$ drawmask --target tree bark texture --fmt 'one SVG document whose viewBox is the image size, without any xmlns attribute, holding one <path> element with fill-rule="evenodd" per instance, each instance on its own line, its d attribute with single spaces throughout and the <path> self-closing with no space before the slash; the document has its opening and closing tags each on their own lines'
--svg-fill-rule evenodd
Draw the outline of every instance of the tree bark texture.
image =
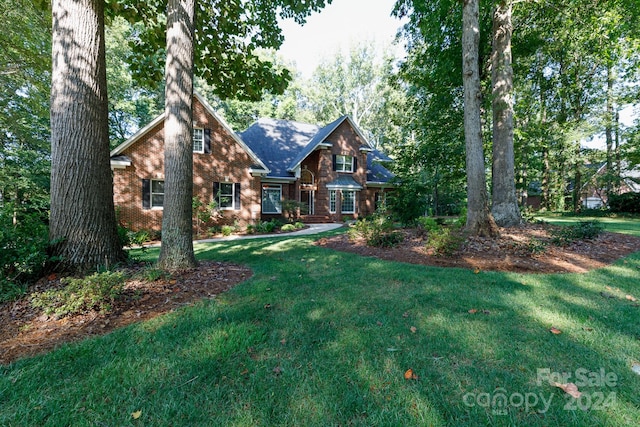
<svg viewBox="0 0 640 427">
<path fill-rule="evenodd" d="M 486 185 L 485 168 L 481 129 L 481 96 L 478 59 L 479 37 L 479 0 L 464 0 L 463 11 L 463 25 L 462 42 L 463 64 L 464 108 L 464 121 L 466 156 L 467 188 L 467 220 L 465 228 L 470 234 L 480 236 L 495 236 L 499 233 L 497 227 L 489 211 Z"/>
<path fill-rule="evenodd" d="M 53 0 L 52 5 L 52 24 L 53 28 L 52 47 L 52 78 L 50 112 L 51 126 L 51 193 L 50 238 L 53 244 L 53 253 L 62 259 L 61 263 L 66 268 L 80 269 L 112 266 L 126 258 L 118 237 L 113 197 L 113 182 L 109 160 L 108 106 L 107 93 L 104 30 L 104 0 Z"/>
<path fill-rule="evenodd" d="M 169 0 L 167 14 L 167 56 L 165 72 L 166 83 L 165 118 L 164 126 L 165 154 L 164 160 L 165 188 L 162 229 L 162 244 L 158 263 L 161 268 L 169 270 L 192 268 L 196 263 L 193 247 L 192 222 L 193 170 L 192 135 L 193 131 L 192 116 L 194 53 L 194 24 L 195 0 Z"/>
<path fill-rule="evenodd" d="M 517 201 L 515 182 L 514 138 L 513 123 L 513 75 L 511 46 L 512 24 L 511 16 L 512 12 L 511 0 L 503 0 L 495 7 L 493 15 L 493 34 L 491 62 L 492 66 L 493 150 L 492 177 L 492 215 L 497 224 L 501 226 L 513 226 L 521 223 L 521 217 Z"/>
</svg>

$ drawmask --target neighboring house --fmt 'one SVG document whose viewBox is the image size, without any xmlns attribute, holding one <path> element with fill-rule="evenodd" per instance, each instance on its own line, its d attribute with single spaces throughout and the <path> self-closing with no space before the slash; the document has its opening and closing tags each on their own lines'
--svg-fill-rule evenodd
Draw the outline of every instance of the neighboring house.
<svg viewBox="0 0 640 427">
<path fill-rule="evenodd" d="M 607 171 L 606 162 L 596 165 L 589 165 L 596 170 L 582 187 L 581 192 L 581 204 L 584 208 L 591 209 L 598 209 L 608 205 L 608 194 L 607 190 L 603 185 L 600 178 L 606 174 Z M 640 192 L 640 170 L 636 169 L 627 170 L 625 169 L 622 174 L 621 180 L 618 188 L 616 194 L 622 194 L 630 192 Z"/>
<path fill-rule="evenodd" d="M 393 176 L 383 165 L 389 158 L 370 147 L 362 133 L 349 117 L 345 116 L 324 127 L 279 120 L 261 119 L 240 134 L 236 134 L 215 112 L 203 98 L 196 94 L 194 98 L 193 176 L 194 194 L 205 204 L 215 200 L 224 223 L 230 224 L 235 222 L 243 226 L 260 221 L 283 216 L 283 201 L 292 200 L 302 204 L 302 221 L 339 221 L 345 217 L 354 218 L 372 213 L 392 186 L 389 182 Z M 111 166 L 114 178 L 114 199 L 120 222 L 133 230 L 146 229 L 161 230 L 164 190 L 164 115 L 161 115 L 111 152 Z"/>
</svg>

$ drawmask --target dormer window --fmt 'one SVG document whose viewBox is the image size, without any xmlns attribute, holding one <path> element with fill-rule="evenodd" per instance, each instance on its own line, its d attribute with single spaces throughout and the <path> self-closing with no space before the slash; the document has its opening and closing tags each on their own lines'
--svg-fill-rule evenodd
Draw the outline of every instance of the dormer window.
<svg viewBox="0 0 640 427">
<path fill-rule="evenodd" d="M 334 170 L 338 172 L 344 172 L 353 173 L 355 169 L 355 160 L 353 156 L 343 155 L 335 155 L 334 160 Z"/>
</svg>

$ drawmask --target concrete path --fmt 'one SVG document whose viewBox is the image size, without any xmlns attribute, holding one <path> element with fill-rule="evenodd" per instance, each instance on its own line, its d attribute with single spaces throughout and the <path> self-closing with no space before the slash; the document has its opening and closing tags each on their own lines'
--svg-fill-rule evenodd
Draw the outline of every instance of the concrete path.
<svg viewBox="0 0 640 427">
<path fill-rule="evenodd" d="M 245 235 L 233 235 L 224 237 L 198 240 L 193 243 L 205 243 L 221 241 L 229 241 L 245 239 L 267 238 L 280 237 L 292 237 L 304 235 L 318 234 L 319 233 L 336 229 L 341 227 L 345 224 L 337 223 L 324 223 L 322 224 L 309 224 L 309 227 L 301 230 L 286 233 L 270 234 L 259 234 L 255 235 L 251 234 Z"/>
</svg>

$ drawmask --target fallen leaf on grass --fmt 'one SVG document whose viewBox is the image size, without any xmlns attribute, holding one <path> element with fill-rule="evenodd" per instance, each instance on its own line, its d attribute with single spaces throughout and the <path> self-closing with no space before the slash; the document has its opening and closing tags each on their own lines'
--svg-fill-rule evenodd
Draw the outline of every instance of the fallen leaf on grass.
<svg viewBox="0 0 640 427">
<path fill-rule="evenodd" d="M 481 268 L 475 268 L 474 273 L 475 274 L 479 274 L 481 270 L 479 269 Z"/>
<path fill-rule="evenodd" d="M 142 411 L 135 411 L 137 412 L 133 412 L 131 415 L 133 419 L 139 419 L 141 417 L 142 413 Z"/>
<path fill-rule="evenodd" d="M 562 333 L 562 331 L 557 328 L 553 327 L 548 330 L 553 334 L 556 334 L 557 335 Z"/>
<path fill-rule="evenodd" d="M 415 326 L 411 326 L 410 329 L 412 333 L 416 333 L 417 329 Z"/>
<path fill-rule="evenodd" d="M 569 383 L 565 384 L 555 382 L 551 382 L 551 385 L 560 388 L 566 393 L 577 399 L 581 396 L 582 393 L 578 390 L 577 386 L 573 383 Z"/>
<path fill-rule="evenodd" d="M 418 378 L 418 377 L 410 367 L 404 374 L 405 381 L 406 380 L 417 380 Z"/>
<path fill-rule="evenodd" d="M 471 309 L 467 311 L 469 312 L 467 313 L 473 314 L 477 313 L 478 310 L 476 309 Z"/>
<path fill-rule="evenodd" d="M 282 372 L 282 370 L 280 366 L 275 366 L 277 367 L 273 368 L 273 373 L 276 375 L 280 375 Z"/>
<path fill-rule="evenodd" d="M 402 316 L 404 318 L 405 318 L 409 317 L 409 313 L 408 312 L 404 312 Z"/>
<path fill-rule="evenodd" d="M 626 297 L 625 298 L 630 301 L 635 302 L 637 301 L 637 298 L 636 298 L 631 295 L 626 295 Z"/>
</svg>

